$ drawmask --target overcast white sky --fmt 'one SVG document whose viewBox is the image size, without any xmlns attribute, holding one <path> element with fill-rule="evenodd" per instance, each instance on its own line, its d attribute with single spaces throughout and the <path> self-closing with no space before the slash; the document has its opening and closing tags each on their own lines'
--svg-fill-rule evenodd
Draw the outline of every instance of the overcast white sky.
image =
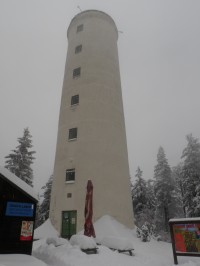
<svg viewBox="0 0 200 266">
<path fill-rule="evenodd" d="M 0 165 L 4 166 L 4 157 L 18 145 L 17 138 L 22 136 L 24 128 L 28 126 L 33 137 L 33 143 L 36 154 L 36 159 L 33 166 L 35 179 L 34 184 L 37 191 L 45 183 L 53 171 L 60 101 L 67 48 L 66 30 L 71 20 L 79 11 L 78 4 L 82 10 L 97 9 L 106 12 L 114 19 L 119 30 L 124 32 L 119 37 L 118 43 L 124 108 L 129 156 L 130 175 L 134 177 L 137 166 L 141 167 L 145 178 L 152 178 L 158 149 L 160 145 L 164 148 L 170 165 L 174 166 L 180 161 L 181 153 L 186 144 L 185 136 L 190 133 L 199 138 L 200 132 L 200 0 L 192 0 L 89 0 L 0 0 Z"/>
</svg>

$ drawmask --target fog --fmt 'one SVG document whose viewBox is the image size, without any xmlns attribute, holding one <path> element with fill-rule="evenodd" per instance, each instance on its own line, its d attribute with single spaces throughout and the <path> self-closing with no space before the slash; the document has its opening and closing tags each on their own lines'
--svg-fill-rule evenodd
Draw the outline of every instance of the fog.
<svg viewBox="0 0 200 266">
<path fill-rule="evenodd" d="M 67 28 L 72 18 L 81 11 L 77 8 L 78 4 L 82 11 L 89 9 L 96 9 L 108 13 L 115 21 L 119 31 L 119 38 L 118 43 L 124 110 L 129 158 L 130 176 L 134 177 L 137 167 L 142 168 L 144 179 L 152 178 L 159 146 L 163 146 L 170 166 L 176 165 L 179 161 L 186 142 L 185 136 L 190 133 L 195 137 L 200 138 L 200 125 L 199 121 L 200 109 L 200 77 L 199 73 L 200 65 L 200 2 L 196 0 L 191 1 L 181 0 L 138 0 L 110 1 L 84 0 L 79 1 L 69 0 L 42 0 L 0 0 L 0 119 L 1 123 L 0 152 L 0 165 L 4 166 L 5 161 L 4 157 L 18 145 L 17 138 L 22 136 L 24 128 L 28 126 L 33 138 L 33 148 L 36 152 L 36 159 L 33 165 L 34 175 L 34 186 L 38 192 L 53 172 L 60 102 L 67 47 Z"/>
</svg>

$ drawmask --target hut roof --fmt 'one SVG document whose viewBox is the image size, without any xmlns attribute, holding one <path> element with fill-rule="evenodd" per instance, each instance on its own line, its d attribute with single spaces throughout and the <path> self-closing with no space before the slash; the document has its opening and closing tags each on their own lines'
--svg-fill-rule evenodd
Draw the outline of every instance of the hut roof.
<svg viewBox="0 0 200 266">
<path fill-rule="evenodd" d="M 4 168 L 0 166 L 0 176 L 1 176 L 10 183 L 11 183 L 17 187 L 26 194 L 31 197 L 37 201 L 38 201 L 38 199 L 37 195 L 31 186 L 29 185 L 24 181 L 15 175 L 5 168 Z"/>
</svg>

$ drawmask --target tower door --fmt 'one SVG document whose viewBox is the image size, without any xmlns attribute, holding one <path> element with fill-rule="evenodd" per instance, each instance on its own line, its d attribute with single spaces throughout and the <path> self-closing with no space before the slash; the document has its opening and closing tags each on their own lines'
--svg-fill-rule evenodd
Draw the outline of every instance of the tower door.
<svg viewBox="0 0 200 266">
<path fill-rule="evenodd" d="M 77 216 L 77 211 L 63 211 L 62 214 L 62 226 L 61 235 L 63 238 L 67 238 L 69 239 L 72 235 L 76 234 L 76 230 Z"/>
</svg>

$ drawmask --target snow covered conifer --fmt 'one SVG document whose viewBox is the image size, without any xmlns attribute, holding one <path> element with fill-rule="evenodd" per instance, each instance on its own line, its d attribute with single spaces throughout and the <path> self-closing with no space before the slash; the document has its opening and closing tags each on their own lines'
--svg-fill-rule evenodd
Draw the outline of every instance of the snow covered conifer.
<svg viewBox="0 0 200 266">
<path fill-rule="evenodd" d="M 183 150 L 182 157 L 183 161 L 182 174 L 182 181 L 184 194 L 184 198 L 183 199 L 187 217 L 196 217 L 200 216 L 200 145 L 199 141 L 190 134 L 186 136 L 187 142 L 187 147 Z"/>
<path fill-rule="evenodd" d="M 133 207 L 135 219 L 136 220 L 135 222 L 138 227 L 141 228 L 142 225 L 147 221 L 151 224 L 152 224 L 154 213 L 150 205 L 152 201 L 151 200 L 153 197 L 153 195 L 150 195 L 148 194 L 147 183 L 142 177 L 142 172 L 140 168 L 138 167 L 135 175 L 136 179 L 135 182 L 132 187 L 132 193 Z M 148 199 L 148 196 L 152 197 L 151 198 L 151 199 Z"/>
<path fill-rule="evenodd" d="M 141 230 L 138 226 L 136 229 L 136 234 L 138 238 L 141 238 Z"/>
<path fill-rule="evenodd" d="M 38 220 L 39 218 L 39 224 L 41 224 L 49 218 L 49 212 L 50 204 L 51 192 L 53 179 L 53 175 L 52 174 L 44 187 L 43 185 L 42 189 L 44 190 L 44 192 L 42 196 L 44 197 L 42 202 L 40 206 L 39 215 Z"/>
<path fill-rule="evenodd" d="M 38 192 L 38 201 L 36 209 L 36 214 L 35 225 L 35 229 L 41 225 L 40 218 L 41 217 L 40 212 L 40 207 L 41 205 L 39 199 L 40 197 Z"/>
<path fill-rule="evenodd" d="M 146 192 L 147 201 L 147 205 L 146 205 L 149 210 L 150 210 L 151 214 L 151 216 L 154 216 L 155 206 L 155 200 L 154 187 L 154 183 L 155 181 L 151 179 L 148 179 L 146 183 L 147 193 Z M 148 220 L 149 222 L 149 219 Z M 152 222 L 152 219 L 151 220 Z"/>
<path fill-rule="evenodd" d="M 182 178 L 182 168 L 183 166 L 180 162 L 178 165 L 172 168 L 172 178 L 174 182 L 175 186 L 175 193 L 177 201 L 177 207 L 179 215 L 179 217 L 186 217 L 186 213 L 184 205 L 184 194 Z"/>
<path fill-rule="evenodd" d="M 136 171 L 136 175 L 135 176 L 136 178 L 135 183 L 132 188 L 132 191 L 133 207 L 135 215 L 137 215 L 141 213 L 145 207 L 147 202 L 146 195 L 146 182 L 142 177 L 142 172 L 140 168 L 138 167 Z"/>
<path fill-rule="evenodd" d="M 23 137 L 19 138 L 18 139 L 19 144 L 10 154 L 6 156 L 5 167 L 21 179 L 31 186 L 33 186 L 33 171 L 31 167 L 31 163 L 32 164 L 34 159 L 33 155 L 36 151 L 29 151 L 32 147 L 32 139 L 31 141 L 32 136 L 30 135 L 29 130 L 30 129 L 26 128 L 25 127 Z"/>
<path fill-rule="evenodd" d="M 150 235 L 148 227 L 146 223 L 141 227 L 140 233 L 141 235 L 141 240 L 144 242 L 146 242 L 150 240 Z"/>
<path fill-rule="evenodd" d="M 155 166 L 154 173 L 155 182 L 154 187 L 155 198 L 156 202 L 155 203 L 156 207 L 155 214 L 155 220 L 157 231 L 159 231 L 163 230 L 167 232 L 169 231 L 168 222 L 169 218 L 173 217 L 172 213 L 174 201 L 173 196 L 173 190 L 174 188 L 172 182 L 171 174 L 171 170 L 166 158 L 166 156 L 163 148 L 161 146 L 158 151 L 157 158 L 157 165 Z"/>
</svg>

